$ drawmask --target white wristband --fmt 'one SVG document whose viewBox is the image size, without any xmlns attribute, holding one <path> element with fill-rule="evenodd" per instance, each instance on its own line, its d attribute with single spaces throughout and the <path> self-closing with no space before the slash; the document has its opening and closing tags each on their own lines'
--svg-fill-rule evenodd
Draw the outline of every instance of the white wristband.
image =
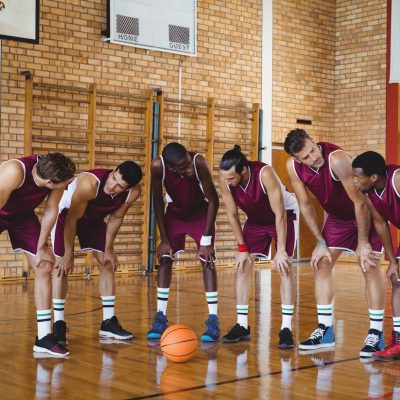
<svg viewBox="0 0 400 400">
<path fill-rule="evenodd" d="M 201 238 L 200 242 L 200 246 L 210 246 L 212 243 L 212 236 L 204 236 L 204 234 Z"/>
</svg>

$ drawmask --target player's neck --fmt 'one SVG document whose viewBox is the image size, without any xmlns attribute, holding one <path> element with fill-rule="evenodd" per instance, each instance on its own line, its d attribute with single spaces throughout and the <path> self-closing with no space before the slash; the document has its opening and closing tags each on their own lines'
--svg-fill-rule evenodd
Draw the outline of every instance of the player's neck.
<svg viewBox="0 0 400 400">
<path fill-rule="evenodd" d="M 246 168 L 242 176 L 242 178 L 239 184 L 243 189 L 245 189 L 248 183 L 250 176 L 249 168 Z"/>
<path fill-rule="evenodd" d="M 379 177 L 377 181 L 376 180 L 375 188 L 378 192 L 382 191 L 385 188 L 386 184 L 387 177 Z"/>
</svg>

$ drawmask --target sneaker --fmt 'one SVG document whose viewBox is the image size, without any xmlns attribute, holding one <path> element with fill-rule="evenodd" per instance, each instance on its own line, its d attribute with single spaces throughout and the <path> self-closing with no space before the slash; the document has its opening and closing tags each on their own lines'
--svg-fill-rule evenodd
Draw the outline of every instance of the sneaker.
<svg viewBox="0 0 400 400">
<path fill-rule="evenodd" d="M 163 333 L 168 327 L 168 321 L 166 317 L 162 311 L 158 311 L 154 319 L 153 324 L 150 330 L 148 331 L 147 336 L 148 339 L 160 339 Z"/>
<path fill-rule="evenodd" d="M 237 324 L 230 328 L 228 332 L 223 338 L 223 342 L 227 343 L 234 342 L 238 342 L 242 340 L 250 340 L 250 327 L 249 325 L 247 329 L 237 323 Z"/>
<path fill-rule="evenodd" d="M 68 350 L 64 347 L 58 344 L 56 339 L 53 334 L 49 334 L 40 339 L 36 336 L 35 340 L 35 344 L 33 347 L 33 351 L 39 353 L 46 353 L 51 355 L 55 357 L 64 357 L 70 354 Z"/>
<path fill-rule="evenodd" d="M 68 343 L 66 336 L 66 332 L 68 331 L 65 321 L 61 320 L 57 321 L 53 324 L 53 334 L 55 337 L 57 341 L 57 343 L 65 347 Z"/>
<path fill-rule="evenodd" d="M 217 315 L 211 314 L 210 314 L 208 319 L 205 323 L 206 327 L 206 330 L 201 337 L 201 341 L 208 342 L 214 342 L 219 340 L 220 334 L 219 321 Z"/>
<path fill-rule="evenodd" d="M 383 361 L 390 361 L 400 359 L 400 333 L 395 331 L 393 331 L 392 336 L 392 341 L 387 347 L 382 350 L 373 353 L 372 357 L 376 360 Z"/>
<path fill-rule="evenodd" d="M 102 321 L 101 326 L 99 332 L 99 336 L 102 337 L 112 338 L 122 340 L 127 340 L 132 339 L 133 335 L 129 332 L 123 329 L 116 316 L 113 316 L 112 318 Z"/>
<path fill-rule="evenodd" d="M 361 350 L 359 354 L 361 358 L 368 358 L 372 357 L 373 353 L 377 352 L 383 349 L 384 347 L 384 339 L 383 332 L 375 329 L 370 329 L 367 336 L 365 340 L 365 345 Z"/>
<path fill-rule="evenodd" d="M 279 332 L 279 341 L 278 348 L 283 349 L 290 349 L 294 347 L 294 344 L 291 330 L 290 329 L 286 327 Z"/>
<path fill-rule="evenodd" d="M 299 349 L 306 350 L 312 350 L 327 347 L 331 347 L 335 345 L 335 340 L 333 328 L 332 326 L 327 327 L 323 324 L 318 324 L 318 328 L 314 331 L 308 339 L 304 341 L 299 344 Z"/>
</svg>

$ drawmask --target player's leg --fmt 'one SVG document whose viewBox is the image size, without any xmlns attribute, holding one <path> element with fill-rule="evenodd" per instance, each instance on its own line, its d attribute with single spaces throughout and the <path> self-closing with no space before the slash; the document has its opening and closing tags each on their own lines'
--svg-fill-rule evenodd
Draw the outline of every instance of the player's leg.
<svg viewBox="0 0 400 400">
<path fill-rule="evenodd" d="M 51 234 L 53 249 L 56 258 L 56 262 L 52 278 L 52 299 L 54 315 L 53 333 L 56 338 L 58 343 L 65 346 L 69 343 L 66 336 L 67 330 L 67 326 L 65 320 L 64 312 L 68 287 L 68 277 L 63 274 L 59 268 L 58 264 L 64 254 L 64 231 L 65 219 L 67 214 L 67 210 L 63 210 L 59 215 Z"/>
<path fill-rule="evenodd" d="M 317 304 L 318 326 L 312 333 L 308 339 L 299 344 L 299 348 L 305 350 L 312 350 L 324 347 L 330 347 L 335 345 L 333 325 L 333 308 L 334 290 L 333 267 L 342 250 L 347 249 L 351 250 L 355 249 L 356 243 L 354 243 L 354 227 L 352 223 L 346 224 L 345 222 L 335 219 L 330 214 L 324 224 L 323 235 L 327 244 L 330 248 L 332 256 L 332 263 L 329 262 L 327 258 L 323 258 L 318 264 L 318 269 L 314 271 L 315 285 L 315 295 Z"/>
<path fill-rule="evenodd" d="M 37 214 L 33 213 L 15 222 L 8 229 L 10 238 L 14 251 L 24 251 L 29 263 L 35 274 L 34 292 L 36 308 L 38 334 L 35 340 L 33 351 L 47 353 L 55 357 L 63 357 L 69 354 L 67 349 L 59 345 L 51 332 L 51 304 L 52 292 L 51 277 L 54 261 L 52 257 L 48 259 L 43 260 L 40 265 L 36 265 L 36 253 L 41 226 L 36 215 Z"/>
<path fill-rule="evenodd" d="M 203 270 L 203 279 L 205 290 L 205 298 L 207 302 L 208 310 L 208 318 L 205 322 L 206 329 L 201 337 L 201 341 L 210 342 L 218 341 L 220 336 L 220 330 L 218 316 L 218 301 L 217 274 L 215 264 L 215 251 L 214 247 L 215 229 L 211 233 L 211 247 L 213 248 L 212 261 L 210 262 L 206 262 L 204 256 L 199 253 L 199 257 Z M 183 227 L 183 231 L 194 239 L 196 243 L 199 252 L 201 240 L 207 220 L 207 214 L 205 213 L 192 221 L 185 221 L 185 226 Z"/>
<path fill-rule="evenodd" d="M 366 298 L 369 311 L 370 325 L 368 333 L 366 337 L 364 345 L 360 352 L 360 357 L 366 358 L 370 358 L 374 352 L 382 350 L 384 346 L 383 324 L 385 300 L 385 278 L 379 262 L 378 266 L 372 267 L 367 267 L 367 270 L 363 273 L 366 285 L 365 290 Z M 382 250 L 382 245 L 377 234 L 372 226 L 370 236 L 370 241 L 372 249 L 378 253 Z"/>
<path fill-rule="evenodd" d="M 99 265 L 99 290 L 102 301 L 103 317 L 99 332 L 100 337 L 112 338 L 120 340 L 128 340 L 133 337 L 132 333 L 123 328 L 115 315 L 115 276 L 114 269 L 110 262 L 104 262 L 105 243 L 107 226 L 104 221 L 92 222 L 83 224 L 78 222 L 77 227 L 77 234 L 82 251 L 92 251 Z"/>
<path fill-rule="evenodd" d="M 243 271 L 237 271 L 236 276 L 236 304 L 237 322 L 228 332 L 223 338 L 223 341 L 227 343 L 250 339 L 250 327 L 248 323 L 248 314 L 251 285 L 253 274 L 253 268 L 254 262 L 260 252 L 259 249 L 260 239 L 262 242 L 263 250 L 267 246 L 268 250 L 264 256 L 268 256 L 269 248 L 271 241 L 271 237 L 269 237 L 269 241 L 265 245 L 266 238 L 263 232 L 260 233 L 255 226 L 246 222 L 243 228 L 243 233 L 245 241 L 248 246 L 252 263 Z"/>
</svg>

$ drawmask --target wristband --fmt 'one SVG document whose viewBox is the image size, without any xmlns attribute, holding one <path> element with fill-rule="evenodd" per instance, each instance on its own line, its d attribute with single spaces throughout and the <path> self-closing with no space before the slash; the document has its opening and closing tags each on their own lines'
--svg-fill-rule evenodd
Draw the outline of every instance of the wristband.
<svg viewBox="0 0 400 400">
<path fill-rule="evenodd" d="M 238 247 L 237 245 L 238 252 L 249 252 L 249 250 L 247 244 L 238 244 Z"/>
<path fill-rule="evenodd" d="M 317 247 L 327 247 L 327 245 L 325 241 L 318 241 L 316 244 Z"/>
<path fill-rule="evenodd" d="M 200 246 L 210 246 L 212 243 L 212 236 L 204 236 L 204 234 L 201 238 L 200 242 Z"/>
</svg>

